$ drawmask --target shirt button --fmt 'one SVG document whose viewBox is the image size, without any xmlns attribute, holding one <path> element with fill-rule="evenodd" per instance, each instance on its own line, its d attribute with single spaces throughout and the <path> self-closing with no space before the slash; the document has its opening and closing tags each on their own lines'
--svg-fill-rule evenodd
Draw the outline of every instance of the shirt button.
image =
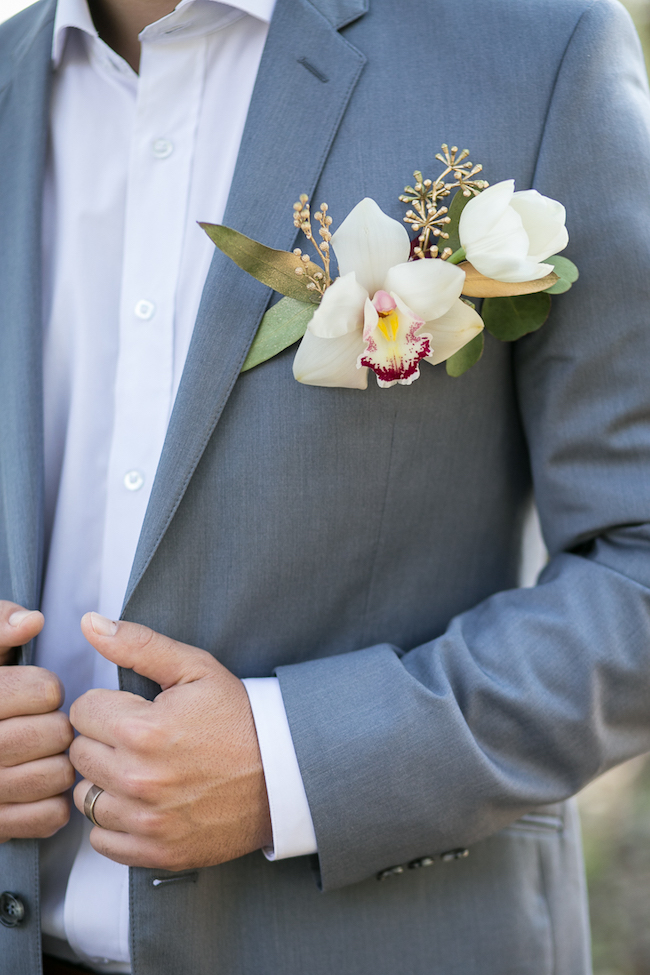
<svg viewBox="0 0 650 975">
<path fill-rule="evenodd" d="M 155 313 L 156 307 L 153 302 L 144 299 L 137 302 L 134 309 L 135 315 L 142 320 L 150 320 Z"/>
<path fill-rule="evenodd" d="M 144 485 L 144 477 L 140 471 L 132 470 L 125 474 L 123 482 L 128 491 L 137 491 Z"/>
<path fill-rule="evenodd" d="M 174 147 L 171 141 L 164 139 L 156 139 L 152 145 L 152 151 L 155 158 L 160 159 L 164 159 L 170 156 Z"/>
</svg>

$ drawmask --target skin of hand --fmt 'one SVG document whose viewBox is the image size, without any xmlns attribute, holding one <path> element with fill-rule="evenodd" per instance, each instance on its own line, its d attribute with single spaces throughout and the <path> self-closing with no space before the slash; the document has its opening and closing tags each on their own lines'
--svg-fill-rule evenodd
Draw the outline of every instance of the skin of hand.
<svg viewBox="0 0 650 975">
<path fill-rule="evenodd" d="M 74 783 L 74 770 L 65 752 L 73 739 L 73 731 L 66 714 L 59 710 L 63 699 L 63 689 L 58 677 L 45 669 L 32 666 L 12 666 L 16 648 L 25 645 L 41 631 L 45 620 L 40 612 L 27 610 L 12 602 L 0 601 L 0 843 L 11 839 L 48 837 L 67 823 L 70 813 L 70 796 L 68 791 Z"/>
<path fill-rule="evenodd" d="M 158 683 L 163 690 L 152 702 L 129 692 L 94 689 L 74 701 L 69 717 L 78 733 L 70 749 L 71 763 L 84 778 L 74 789 L 74 801 L 80 812 L 91 783 L 105 790 L 95 802 L 94 815 L 101 828 L 93 827 L 89 838 L 94 849 L 120 864 L 176 871 L 217 864 L 249 853 L 272 842 L 272 831 L 262 763 L 251 709 L 243 683 L 207 652 L 173 640 L 140 625 L 123 621 L 116 623 L 91 612 L 82 618 L 82 631 L 90 643 L 106 658 Z"/>
</svg>

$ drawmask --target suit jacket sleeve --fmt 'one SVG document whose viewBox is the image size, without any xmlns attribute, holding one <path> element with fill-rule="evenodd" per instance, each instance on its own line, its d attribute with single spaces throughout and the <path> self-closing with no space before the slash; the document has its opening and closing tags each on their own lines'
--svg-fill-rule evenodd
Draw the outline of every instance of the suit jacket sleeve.
<svg viewBox="0 0 650 975">
<path fill-rule="evenodd" d="M 595 0 L 578 20 L 560 64 L 539 153 L 534 187 L 566 204 L 571 242 L 566 253 L 580 265 L 581 279 L 570 293 L 554 298 L 551 318 L 541 330 L 513 346 L 520 410 L 529 445 L 536 497 L 550 560 L 535 588 L 501 592 L 452 620 L 443 636 L 408 651 L 387 644 L 277 669 L 317 836 L 324 889 L 356 882 L 389 865 L 471 843 L 499 829 L 533 807 L 567 798 L 608 767 L 650 748 L 650 240 L 650 116 L 646 79 L 638 40 L 624 10 L 612 0 Z"/>
</svg>

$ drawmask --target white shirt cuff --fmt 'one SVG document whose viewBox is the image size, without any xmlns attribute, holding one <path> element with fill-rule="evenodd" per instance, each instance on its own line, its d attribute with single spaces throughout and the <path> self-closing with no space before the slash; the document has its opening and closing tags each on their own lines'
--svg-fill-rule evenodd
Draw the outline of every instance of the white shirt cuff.
<svg viewBox="0 0 650 975">
<path fill-rule="evenodd" d="M 278 679 L 274 678 L 249 678 L 243 680 L 250 702 L 259 743 L 269 802 L 273 836 L 273 847 L 265 847 L 263 851 L 268 860 L 273 860 L 317 853 L 317 843 L 310 811 L 292 739 Z"/>
</svg>

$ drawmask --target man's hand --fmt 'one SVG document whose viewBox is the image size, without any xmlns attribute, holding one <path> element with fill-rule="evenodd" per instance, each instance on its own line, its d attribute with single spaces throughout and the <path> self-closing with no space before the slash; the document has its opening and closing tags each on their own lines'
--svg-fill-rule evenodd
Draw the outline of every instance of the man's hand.
<svg viewBox="0 0 650 975">
<path fill-rule="evenodd" d="M 108 659 L 160 684 L 162 691 L 152 703 L 132 693 L 96 689 L 88 692 L 73 703 L 69 717 L 79 734 L 69 750 L 73 765 L 86 778 L 75 787 L 74 801 L 81 812 L 86 794 L 92 783 L 105 790 L 95 802 L 94 815 L 101 828 L 94 828 L 89 836 L 95 850 L 115 861 L 133 866 L 179 870 L 217 864 L 243 855 L 272 842 L 272 832 L 262 764 L 251 710 L 243 683 L 205 651 L 174 641 L 141 625 L 125 622 L 114 623 L 92 612 L 82 618 L 82 631 L 91 644 Z"/>
<path fill-rule="evenodd" d="M 70 809 L 69 797 L 63 794 L 74 784 L 74 769 L 64 753 L 72 741 L 73 730 L 65 714 L 59 710 L 63 696 L 61 683 L 54 674 L 42 668 L 30 666 L 6 666 L 12 662 L 15 649 L 27 643 L 41 631 L 44 621 L 41 613 L 28 611 L 14 603 L 0 600 L 0 842 L 17 838 L 40 838 L 52 835 L 68 821 Z"/>
</svg>

